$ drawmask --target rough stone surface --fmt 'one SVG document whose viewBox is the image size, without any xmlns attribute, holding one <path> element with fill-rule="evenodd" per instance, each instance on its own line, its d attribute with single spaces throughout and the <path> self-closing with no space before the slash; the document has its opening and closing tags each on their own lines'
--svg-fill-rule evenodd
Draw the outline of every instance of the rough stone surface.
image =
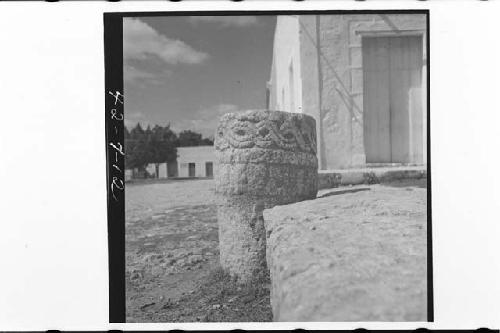
<svg viewBox="0 0 500 333">
<path fill-rule="evenodd" d="M 271 297 L 274 321 L 426 321 L 426 293 L 427 271 L 426 250 L 427 220 L 425 178 L 410 184 L 399 182 L 388 185 L 361 185 L 348 188 L 331 189 L 316 199 L 267 209 L 263 212 L 267 237 L 267 261 L 272 282 Z"/>
<path fill-rule="evenodd" d="M 317 167 L 315 121 L 311 116 L 275 111 L 257 111 L 225 114 L 221 119 L 215 135 L 216 163 L 215 173 L 217 212 L 219 226 L 220 258 L 222 267 L 243 280 L 248 280 L 258 272 L 265 268 L 265 232 L 262 215 L 263 209 L 272 207 L 277 204 L 285 204 L 317 197 Z"/>
</svg>

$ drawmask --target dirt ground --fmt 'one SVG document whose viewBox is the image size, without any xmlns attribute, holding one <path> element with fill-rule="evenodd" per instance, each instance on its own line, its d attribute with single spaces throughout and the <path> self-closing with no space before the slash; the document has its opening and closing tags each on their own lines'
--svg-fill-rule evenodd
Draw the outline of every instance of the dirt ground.
<svg viewBox="0 0 500 333">
<path fill-rule="evenodd" d="M 256 321 L 271 321 L 268 277 L 264 277 L 256 283 L 245 286 L 238 285 L 219 269 L 218 262 L 218 231 L 214 201 L 214 180 L 185 180 L 169 182 L 136 184 L 128 184 L 126 188 L 126 282 L 127 322 L 190 322 L 231 321 L 235 322 Z"/>
<path fill-rule="evenodd" d="M 135 183 L 126 185 L 126 282 L 127 322 L 255 322 L 272 321 L 272 316 L 269 298 L 269 276 L 263 276 L 252 284 L 243 286 L 237 284 L 218 267 L 218 234 L 213 180 L 205 180 L 189 180 L 154 183 Z M 410 191 L 417 201 L 425 197 L 426 179 L 417 181 L 406 181 L 391 183 L 390 186 L 399 188 L 403 191 Z M 329 190 L 322 190 L 317 196 L 325 195 Z M 396 191 L 392 200 L 398 201 L 398 196 Z M 351 194 L 354 205 L 357 198 Z M 420 211 L 413 214 L 426 214 Z"/>
</svg>

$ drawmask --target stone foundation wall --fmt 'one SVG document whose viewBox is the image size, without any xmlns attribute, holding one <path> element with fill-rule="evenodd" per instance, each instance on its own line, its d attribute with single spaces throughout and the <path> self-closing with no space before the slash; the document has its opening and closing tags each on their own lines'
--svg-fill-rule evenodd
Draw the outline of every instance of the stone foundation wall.
<svg viewBox="0 0 500 333">
<path fill-rule="evenodd" d="M 318 188 L 320 189 L 335 188 L 341 186 L 365 184 L 375 184 L 388 182 L 397 180 L 410 179 L 416 179 L 427 178 L 427 170 L 426 166 L 418 166 L 414 167 L 400 167 L 376 168 L 341 170 L 325 170 L 319 171 L 318 178 Z"/>
</svg>

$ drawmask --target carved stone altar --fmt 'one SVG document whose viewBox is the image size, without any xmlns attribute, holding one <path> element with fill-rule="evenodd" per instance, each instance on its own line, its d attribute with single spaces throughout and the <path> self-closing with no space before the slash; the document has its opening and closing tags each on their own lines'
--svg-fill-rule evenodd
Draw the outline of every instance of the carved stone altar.
<svg viewBox="0 0 500 333">
<path fill-rule="evenodd" d="M 221 117 L 215 136 L 216 161 L 217 165 L 215 175 L 217 203 L 217 214 L 219 226 L 220 261 L 223 268 L 243 281 L 247 281 L 266 268 L 266 238 L 262 213 L 265 208 L 315 198 L 317 193 L 317 168 L 315 119 L 308 115 L 275 111 L 259 111 L 230 113 Z"/>
</svg>

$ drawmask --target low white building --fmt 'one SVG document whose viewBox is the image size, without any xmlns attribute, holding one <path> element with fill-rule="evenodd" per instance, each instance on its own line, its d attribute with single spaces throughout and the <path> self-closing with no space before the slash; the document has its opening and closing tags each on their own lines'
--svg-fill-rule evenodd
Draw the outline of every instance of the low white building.
<svg viewBox="0 0 500 333">
<path fill-rule="evenodd" d="M 146 166 L 145 170 L 149 176 L 147 177 L 160 178 L 193 178 L 198 177 L 205 178 L 209 178 L 213 177 L 214 169 L 215 151 L 213 145 L 209 146 L 203 146 L 181 147 L 177 147 L 177 161 L 170 163 L 162 163 L 158 164 L 158 170 L 155 163 L 150 163 Z M 139 169 L 127 169 L 125 177 L 127 181 L 137 177 L 143 179 L 144 175 L 139 173 Z"/>
<path fill-rule="evenodd" d="M 158 178 L 167 178 L 167 163 L 160 163 L 158 169 Z"/>
<path fill-rule="evenodd" d="M 213 173 L 215 156 L 215 150 L 213 145 L 208 146 L 179 147 L 177 147 L 177 167 L 178 173 L 177 177 L 213 177 Z"/>
<path fill-rule="evenodd" d="M 146 170 L 149 175 L 154 178 L 157 178 L 156 171 L 156 165 L 152 163 L 151 163 L 146 166 Z"/>
<path fill-rule="evenodd" d="M 155 178 L 167 178 L 167 163 L 161 163 L 157 164 L 153 163 L 151 163 L 146 166 L 146 170 L 148 174 Z"/>
</svg>

